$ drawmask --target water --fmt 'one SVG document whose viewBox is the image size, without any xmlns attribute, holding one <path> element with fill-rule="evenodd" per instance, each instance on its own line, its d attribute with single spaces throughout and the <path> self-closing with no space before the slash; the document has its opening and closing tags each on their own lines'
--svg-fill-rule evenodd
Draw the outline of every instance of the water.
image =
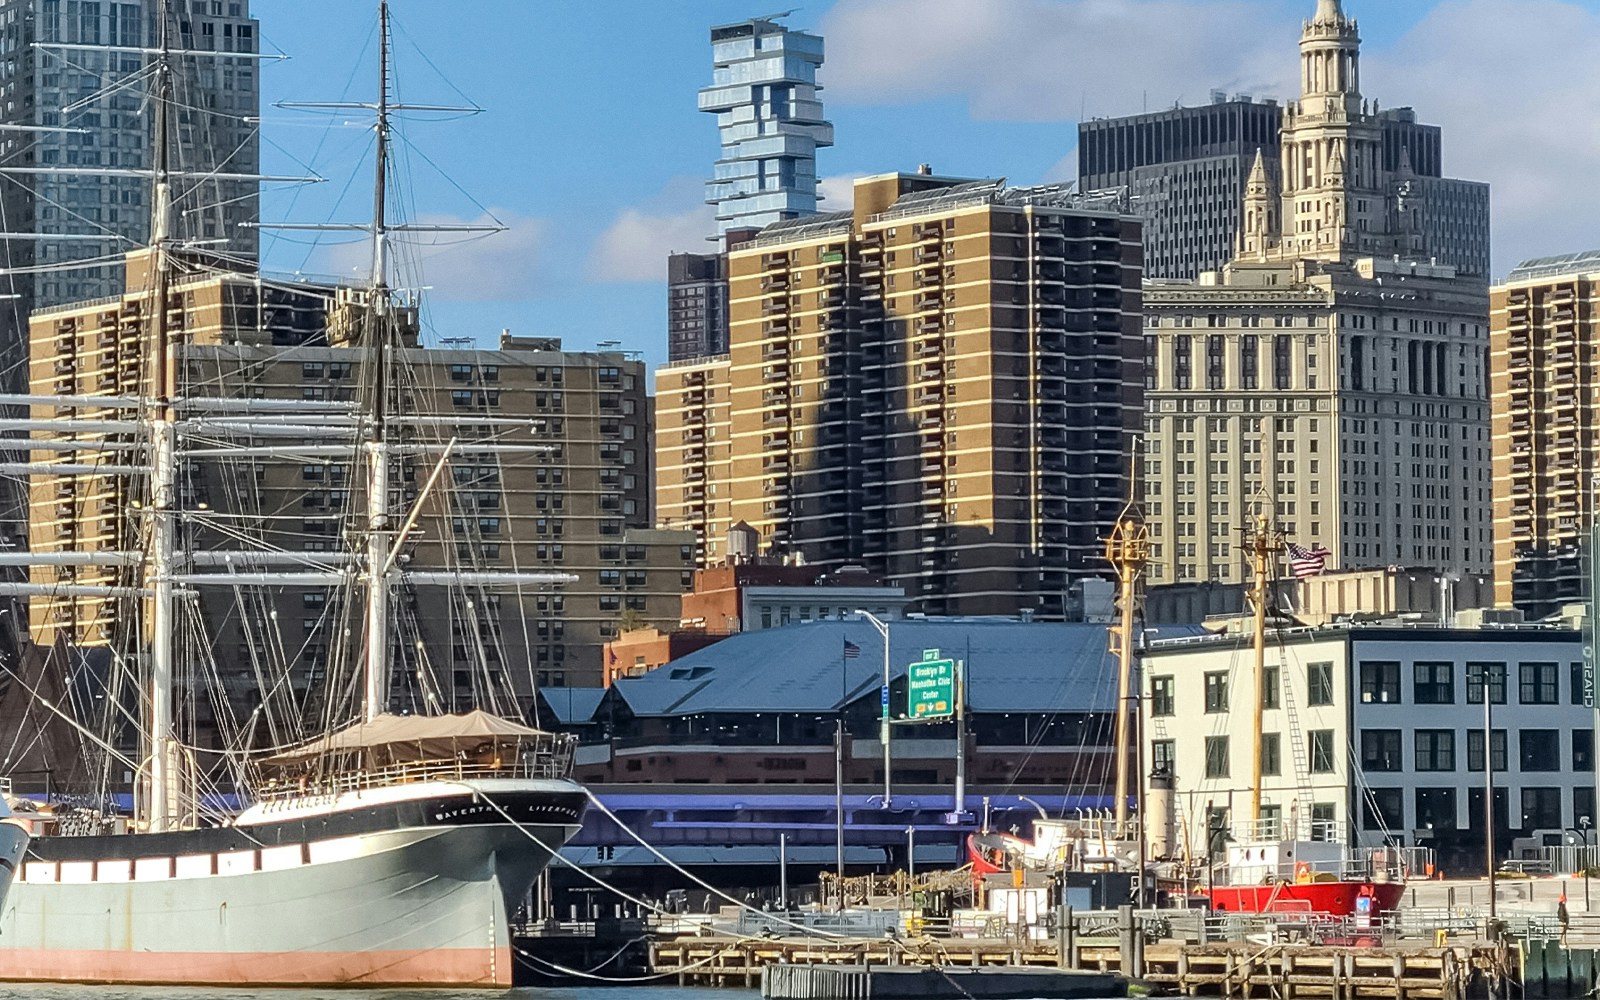
<svg viewBox="0 0 1600 1000">
<path fill-rule="evenodd" d="M 0 1000 L 748 1000 L 759 995 L 754 990 L 683 988 L 673 986 L 633 986 L 545 989 L 527 988 L 501 992 L 486 990 L 445 991 L 441 990 L 264 989 L 202 988 L 32 985 L 28 984 L 0 984 Z"/>
</svg>

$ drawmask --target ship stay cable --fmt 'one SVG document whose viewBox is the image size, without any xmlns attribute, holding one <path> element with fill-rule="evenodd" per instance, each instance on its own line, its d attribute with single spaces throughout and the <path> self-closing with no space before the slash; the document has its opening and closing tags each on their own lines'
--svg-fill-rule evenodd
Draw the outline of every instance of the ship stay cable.
<svg viewBox="0 0 1600 1000">
<path fill-rule="evenodd" d="M 715 930 L 709 918 L 698 920 L 692 916 L 671 913 L 605 881 L 559 853 L 559 845 L 552 847 L 516 819 L 499 804 L 492 795 L 474 789 L 480 798 L 533 843 L 548 853 L 553 862 L 558 862 L 590 882 L 613 893 L 625 901 L 661 916 L 669 916 L 682 923 L 708 931 Z M 839 940 L 848 939 L 849 935 L 808 926 L 791 921 L 776 914 L 761 910 L 715 889 L 682 868 L 641 839 L 640 843 L 670 867 L 718 897 L 727 901 L 739 909 L 756 914 L 767 920 L 792 927 L 808 936 Z M 621 828 L 636 839 L 637 835 L 610 812 L 590 790 L 584 789 L 587 797 Z M 735 931 L 719 931 L 742 941 L 767 941 L 763 936 L 745 934 Z"/>
</svg>

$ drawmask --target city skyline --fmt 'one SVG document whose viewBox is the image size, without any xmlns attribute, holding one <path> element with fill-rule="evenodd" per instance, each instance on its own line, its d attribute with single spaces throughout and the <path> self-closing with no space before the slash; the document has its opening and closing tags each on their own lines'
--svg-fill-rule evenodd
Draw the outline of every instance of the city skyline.
<svg viewBox="0 0 1600 1000">
<path fill-rule="evenodd" d="M 501 12 L 506 30 L 473 37 L 481 58 L 457 54 L 458 18 L 403 0 L 396 8 L 403 92 L 418 100 L 457 100 L 452 84 L 490 111 L 451 133 L 462 141 L 440 149 L 428 127 L 412 128 L 416 147 L 511 227 L 511 232 L 433 257 L 428 276 L 439 335 L 490 338 L 499 330 L 620 342 L 655 364 L 665 357 L 665 252 L 706 249 L 713 226 L 702 188 L 717 154 L 716 123 L 695 108 L 695 93 L 711 80 L 710 26 L 766 12 L 722 1 L 641 9 L 608 25 L 607 54 L 595 73 L 592 10 L 568 3 Z M 1072 179 L 1077 119 L 1206 102 L 1213 88 L 1283 98 L 1293 93 L 1293 41 L 1308 11 L 1303 0 L 1221 3 L 1120 2 L 1095 6 L 1099 20 L 1089 25 L 1081 3 L 1025 0 L 987 4 L 928 3 L 891 60 L 870 60 L 865 44 L 904 10 L 900 0 L 843 0 L 798 11 L 787 24 L 825 37 L 828 55 L 820 78 L 838 144 L 818 157 L 825 192 L 841 192 L 853 176 L 932 163 L 939 172 L 1006 176 L 1014 183 Z M 1368 68 L 1363 90 L 1404 99 L 1447 130 L 1446 172 L 1496 184 L 1494 275 L 1502 276 L 1524 257 L 1586 248 L 1589 193 L 1578 181 L 1600 161 L 1600 145 L 1589 133 L 1553 126 L 1584 107 L 1592 71 L 1580 57 L 1600 36 L 1600 2 L 1482 0 L 1400 5 L 1347 0 L 1348 12 L 1361 22 Z M 263 73 L 269 173 L 307 159 L 333 182 L 310 190 L 268 192 L 263 201 L 267 219 L 362 218 L 364 201 L 348 197 L 332 211 L 369 137 L 272 108 L 276 100 L 323 99 L 349 75 L 348 97 L 363 95 L 361 70 L 349 74 L 351 41 L 369 36 L 373 17 L 358 3 L 297 18 L 310 5 L 284 0 L 261 5 L 264 45 L 294 56 Z M 415 156 L 415 202 L 431 214 L 477 217 L 479 209 Z M 1110 64 L 1099 50 L 1066 60 L 1051 43 L 1095 33 L 1120 38 L 1136 25 L 1143 47 Z M 268 266 L 289 270 L 340 260 L 337 254 L 307 261 L 303 244 L 266 240 Z M 1035 25 L 1013 57 L 980 71 L 1023 18 Z M 449 83 L 418 56 L 411 38 L 428 38 L 427 55 Z M 1494 74 L 1461 72 L 1502 58 Z"/>
</svg>

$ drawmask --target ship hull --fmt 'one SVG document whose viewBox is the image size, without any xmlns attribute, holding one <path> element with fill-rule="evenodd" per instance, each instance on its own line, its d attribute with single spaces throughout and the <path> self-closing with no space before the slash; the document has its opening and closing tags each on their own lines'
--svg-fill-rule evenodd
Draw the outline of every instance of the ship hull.
<svg viewBox="0 0 1600 1000">
<path fill-rule="evenodd" d="M 1309 912 L 1341 917 L 1358 915 L 1361 910 L 1360 898 L 1370 898 L 1366 912 L 1374 917 L 1397 908 L 1403 896 L 1405 884 L 1396 882 L 1334 881 L 1326 882 L 1287 883 L 1244 886 L 1218 886 L 1210 889 L 1208 894 L 1213 910 L 1237 913 L 1289 912 Z"/>
<path fill-rule="evenodd" d="M 31 837 L 24 826 L 9 821 L 0 821 L 0 910 L 2 910 L 16 876 L 21 867 Z"/>
<path fill-rule="evenodd" d="M 567 783 L 569 791 L 499 789 L 488 798 L 520 819 L 515 825 L 473 793 L 458 788 L 422 799 L 331 813 L 290 816 L 279 822 L 170 834 L 38 839 L 0 919 L 0 979 L 157 985 L 329 985 L 509 987 L 513 973 L 509 918 L 555 850 L 576 832 L 583 792 Z"/>
</svg>

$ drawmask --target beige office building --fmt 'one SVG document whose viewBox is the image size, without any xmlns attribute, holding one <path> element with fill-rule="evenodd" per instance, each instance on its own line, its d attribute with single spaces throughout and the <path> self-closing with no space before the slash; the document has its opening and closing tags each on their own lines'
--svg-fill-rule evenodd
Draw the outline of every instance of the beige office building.
<svg viewBox="0 0 1600 1000">
<path fill-rule="evenodd" d="M 1426 200 L 1403 150 L 1398 171 L 1384 171 L 1382 120 L 1359 92 L 1359 32 L 1335 0 L 1321 0 L 1302 37 L 1302 97 L 1284 108 L 1282 163 L 1270 165 L 1258 155 L 1247 188 L 1238 253 L 1228 267 L 1192 282 L 1150 282 L 1145 289 L 1146 400 L 1145 493 L 1153 547 L 1152 583 L 1245 579 L 1241 531 L 1267 512 L 1293 543 L 1330 550 L 1329 567 L 1433 566 L 1452 574 L 1487 572 L 1492 562 L 1487 384 L 1488 305 L 1486 285 L 1430 258 Z"/>
<path fill-rule="evenodd" d="M 1127 494 L 1128 456 L 1141 406 L 1138 338 L 1140 239 L 1137 224 L 1109 204 L 1086 204 L 1061 187 L 1011 188 L 1002 182 L 943 178 L 926 173 L 880 175 L 855 182 L 853 210 L 775 224 L 729 254 L 729 355 L 669 365 L 657 373 L 657 510 L 662 524 L 693 528 L 701 535 L 703 564 L 722 562 L 729 529 L 743 521 L 758 531 L 762 549 L 826 568 L 860 562 L 907 593 L 925 613 L 1062 613 L 1072 579 L 1105 572 L 1101 544 Z"/>
<path fill-rule="evenodd" d="M 1491 292 L 1491 326 L 1496 600 L 1499 605 L 1519 607 L 1531 617 L 1544 617 L 1568 603 L 1586 600 L 1585 565 L 1595 510 L 1595 475 L 1600 472 L 1600 454 L 1595 437 L 1600 421 L 1596 397 L 1595 345 L 1600 342 L 1600 251 L 1525 261 Z"/>
<path fill-rule="evenodd" d="M 417 711 L 494 703 L 502 711 L 530 706 L 534 685 L 599 685 L 601 647 L 623 623 L 675 625 L 693 564 L 693 535 L 651 527 L 647 404 L 642 363 L 619 354 L 566 352 L 557 340 L 503 336 L 497 350 L 418 348 L 413 320 L 398 360 L 397 413 L 443 420 L 400 424 L 394 434 L 419 442 L 459 439 L 437 485 L 421 502 L 406 560 L 412 569 L 548 571 L 574 574 L 577 581 L 500 593 L 418 586 L 399 594 L 394 708 Z M 364 351 L 343 345 L 359 304 L 349 290 L 265 283 L 254 276 L 201 269 L 176 280 L 171 318 L 181 340 L 178 374 L 183 395 L 339 402 L 357 398 Z M 358 458 L 287 455 L 244 459 L 192 458 L 180 465 L 181 534 L 190 549 L 264 548 L 312 556 L 343 551 L 347 530 L 363 521 L 362 472 Z M 281 587 L 238 596 L 219 587 L 201 587 L 199 634 L 233 696 L 246 710 L 276 689 L 303 708 L 351 652 L 343 639 L 352 604 L 338 588 Z M 34 394 L 132 396 L 148 383 L 143 351 L 149 296 L 138 255 L 124 296 L 34 313 L 30 380 Z M 117 452 L 37 450 L 33 459 L 72 470 L 32 477 L 29 544 L 36 553 L 135 551 L 139 478 L 91 471 L 122 460 Z M 118 598 L 56 595 L 32 598 L 28 614 L 34 643 L 115 649 L 131 642 Z M 32 582 L 108 586 L 129 582 L 136 570 L 88 565 L 34 566 Z M 406 454 L 394 475 L 393 508 L 402 512 L 417 502 L 437 462 L 438 451 Z M 83 406 L 56 408 L 56 416 L 127 419 L 127 412 Z M 488 433 L 497 445 L 536 445 L 545 450 L 492 452 L 482 447 Z M 278 660 L 290 663 L 289 682 L 273 685 L 269 669 Z M 503 419 L 491 432 L 454 422 L 458 418 Z M 213 444 L 198 430 L 179 449 Z M 130 434 L 93 435 L 116 444 Z"/>
</svg>

